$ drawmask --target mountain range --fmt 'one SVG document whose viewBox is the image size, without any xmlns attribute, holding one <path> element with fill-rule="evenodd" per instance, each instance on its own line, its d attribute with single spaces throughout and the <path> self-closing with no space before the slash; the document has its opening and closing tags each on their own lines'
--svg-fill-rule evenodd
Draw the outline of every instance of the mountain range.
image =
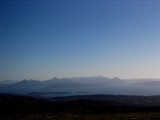
<svg viewBox="0 0 160 120">
<path fill-rule="evenodd" d="M 30 80 L 12 81 L 1 81 L 0 84 L 0 93 L 12 93 L 30 95 L 35 96 L 33 95 L 44 96 L 58 96 L 58 95 L 62 96 L 71 95 L 76 95 L 101 94 L 111 94 L 140 95 L 160 95 L 159 90 L 160 82 L 158 79 L 154 79 L 124 80 L 117 77 L 112 78 L 108 78 L 103 76 L 92 76 L 90 77 L 80 77 L 64 78 L 60 79 L 55 77 L 55 78 L 47 80 Z"/>
</svg>

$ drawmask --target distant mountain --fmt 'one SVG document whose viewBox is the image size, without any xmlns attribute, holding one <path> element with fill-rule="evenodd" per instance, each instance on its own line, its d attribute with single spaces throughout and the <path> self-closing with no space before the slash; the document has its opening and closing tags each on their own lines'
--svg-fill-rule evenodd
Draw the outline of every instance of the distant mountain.
<svg viewBox="0 0 160 120">
<path fill-rule="evenodd" d="M 101 83 L 108 82 L 112 79 L 102 76 L 93 76 L 89 77 L 75 77 L 69 78 L 69 79 L 80 82 L 81 83 Z"/>
<path fill-rule="evenodd" d="M 49 91 L 51 89 L 58 88 L 62 88 L 77 87 L 83 87 L 88 85 L 86 84 L 84 84 L 72 81 L 72 80 L 65 79 L 61 79 L 53 78 L 54 79 L 44 81 L 32 80 L 23 80 L 21 81 L 10 85 L 11 88 L 15 90 L 20 90 L 18 91 L 22 90 L 22 91 L 24 90 L 32 92 L 35 91 L 47 90 Z"/>
<path fill-rule="evenodd" d="M 63 78 L 61 79 L 55 78 L 48 80 L 41 81 L 37 80 L 26 80 L 18 81 L 18 82 L 5 85 L 0 85 L 0 92 L 11 93 L 24 93 L 26 94 L 36 92 L 45 93 L 64 92 L 71 92 L 73 88 L 86 88 L 88 87 L 93 89 L 94 91 L 94 87 L 101 86 L 106 86 L 119 84 L 124 82 L 119 78 L 117 77 L 110 79 L 112 78 L 107 78 L 103 76 L 92 76 L 90 77 L 81 77 Z M 65 91 L 61 91 L 60 89 L 65 89 Z M 83 89 L 81 90 L 77 90 L 77 92 L 82 91 Z M 67 89 L 70 89 L 70 91 L 67 91 Z M 57 89 L 58 87 L 58 91 L 56 91 Z M 83 91 L 86 92 L 88 91 Z"/>
<path fill-rule="evenodd" d="M 80 82 L 81 83 L 88 83 L 92 84 L 90 83 L 95 84 L 106 84 L 104 85 L 109 84 L 107 85 L 114 84 L 119 84 L 124 82 L 124 81 L 117 77 L 112 78 L 108 78 L 104 76 L 93 76 L 89 77 L 76 77 L 70 78 L 71 80 Z"/>
<path fill-rule="evenodd" d="M 41 81 L 35 80 L 23 80 L 19 82 L 18 82 L 12 85 L 15 87 L 21 87 L 26 88 L 31 87 L 29 88 L 35 87 L 39 87 L 43 85 Z"/>
<path fill-rule="evenodd" d="M 160 86 L 160 81 L 150 81 L 148 82 L 136 83 L 132 85 L 138 85 L 151 86 Z"/>
<path fill-rule="evenodd" d="M 124 80 L 121 79 L 117 77 L 115 77 L 111 79 L 111 83 L 118 84 L 124 83 Z"/>
<path fill-rule="evenodd" d="M 160 81 L 157 80 L 159 79 L 140 79 L 124 80 L 117 77 L 112 78 L 108 78 L 104 76 L 92 76 L 90 77 L 82 77 L 62 78 L 63 79 L 55 78 L 41 81 L 37 80 L 24 80 L 16 82 L 5 84 L 0 84 L 0 93 L 7 93 L 22 94 L 29 95 L 27 94 L 35 95 L 33 94 L 37 95 L 48 96 L 46 95 L 56 96 L 60 95 L 61 96 L 66 95 L 64 96 L 71 95 L 80 95 L 99 94 L 107 94 L 136 95 L 160 95 Z"/>
<path fill-rule="evenodd" d="M 7 84 L 12 84 L 20 81 L 16 80 L 2 80 L 1 82 L 0 80 L 0 85 L 1 85 L 4 84 L 2 85 Z"/>
</svg>

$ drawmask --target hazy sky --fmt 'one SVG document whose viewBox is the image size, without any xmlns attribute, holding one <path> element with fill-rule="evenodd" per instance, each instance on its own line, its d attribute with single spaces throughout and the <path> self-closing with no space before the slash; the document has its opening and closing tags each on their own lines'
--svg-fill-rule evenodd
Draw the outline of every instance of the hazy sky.
<svg viewBox="0 0 160 120">
<path fill-rule="evenodd" d="M 160 78 L 160 0 L 62 0 L 2 0 L 0 2 L 0 80 L 5 80 L 12 79 L 10 80 L 31 79 L 48 79 L 54 77 L 88 76 L 96 75 L 100 75 L 102 74 L 111 77 L 117 76 L 123 78 L 137 78 L 141 77 L 146 78 Z"/>
</svg>

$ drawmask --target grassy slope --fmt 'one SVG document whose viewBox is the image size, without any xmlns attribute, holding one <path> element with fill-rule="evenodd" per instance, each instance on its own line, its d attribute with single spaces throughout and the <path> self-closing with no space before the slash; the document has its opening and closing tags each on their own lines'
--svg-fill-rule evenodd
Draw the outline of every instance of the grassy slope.
<svg viewBox="0 0 160 120">
<path fill-rule="evenodd" d="M 79 99 L 51 101 L 50 101 L 43 99 L 36 99 L 31 97 L 15 95 L 2 94 L 4 95 L 0 95 L 0 120 L 53 120 L 129 120 L 133 119 L 140 120 L 144 120 L 151 119 L 160 120 L 160 107 L 158 106 L 154 106 L 150 107 L 142 106 L 137 107 L 131 106 L 116 102 L 108 101 L 102 101 L 90 99 Z M 125 96 L 120 96 L 123 97 Z"/>
<path fill-rule="evenodd" d="M 50 112 L 46 113 L 39 113 L 21 114 L 14 116 L 9 116 L 4 119 L 5 120 L 160 120 L 160 112 L 137 112 L 121 113 L 113 113 L 95 114 L 85 114 L 65 113 L 53 113 Z"/>
</svg>

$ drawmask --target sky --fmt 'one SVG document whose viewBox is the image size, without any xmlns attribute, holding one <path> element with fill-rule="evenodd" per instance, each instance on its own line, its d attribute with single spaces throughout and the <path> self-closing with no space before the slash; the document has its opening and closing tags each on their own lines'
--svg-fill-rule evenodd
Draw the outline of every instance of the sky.
<svg viewBox="0 0 160 120">
<path fill-rule="evenodd" d="M 1 0 L 0 3 L 0 80 L 12 80 L 33 79 L 44 80 L 56 77 L 65 77 L 88 76 L 104 75 L 108 77 L 113 77 L 117 76 L 121 78 L 160 78 L 160 4 L 160 0 L 66 0 L 22 0 L 24 1 L 16 0 Z"/>
</svg>

